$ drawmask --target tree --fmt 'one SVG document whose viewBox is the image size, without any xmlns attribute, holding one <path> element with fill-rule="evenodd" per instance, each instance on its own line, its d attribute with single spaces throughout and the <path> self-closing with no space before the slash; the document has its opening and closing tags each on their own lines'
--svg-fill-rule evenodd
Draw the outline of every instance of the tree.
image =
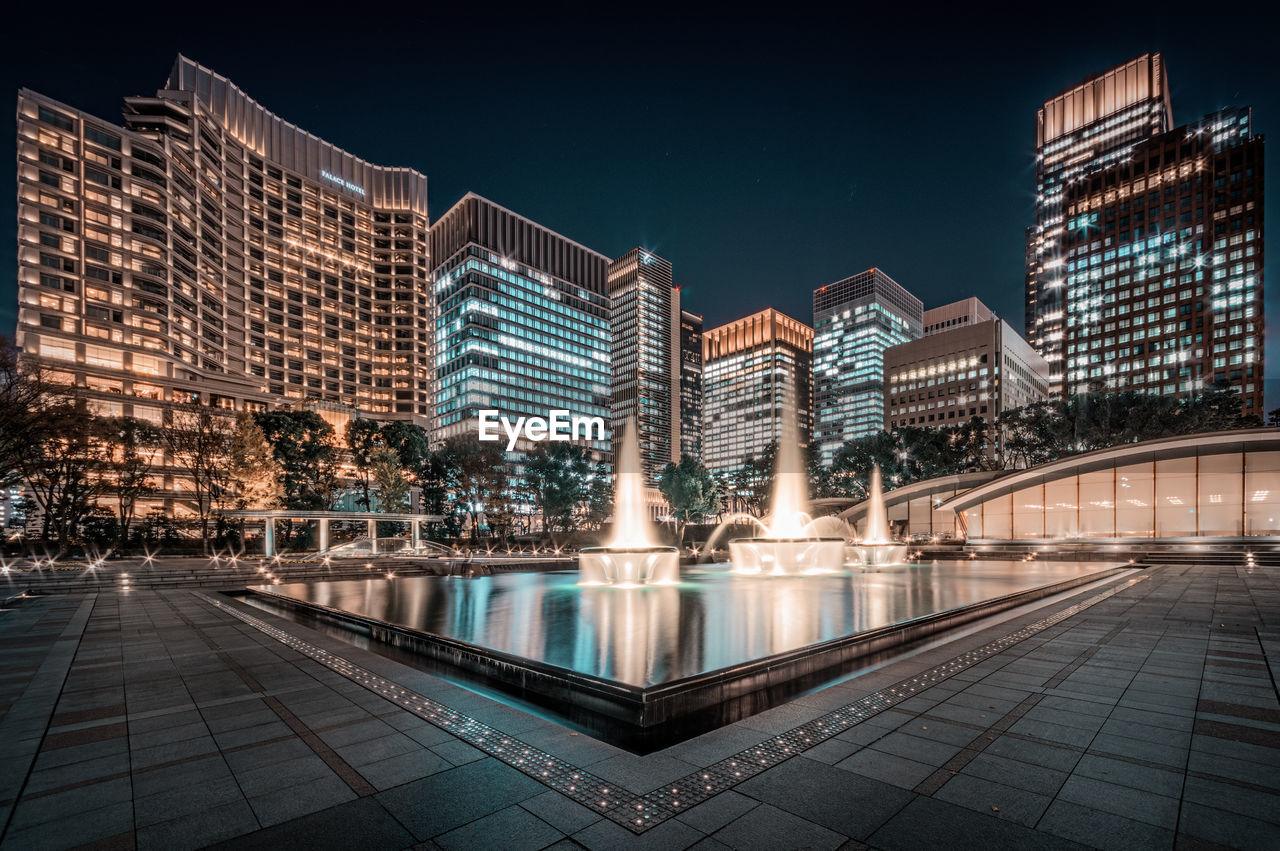
<svg viewBox="0 0 1280 851">
<path fill-rule="evenodd" d="M 753 455 L 748 457 L 741 466 L 728 477 L 726 484 L 732 511 L 742 510 L 756 516 L 763 514 L 767 507 L 769 495 L 773 485 L 774 468 L 777 446 L 776 442 L 771 444 L 759 458 Z"/>
<path fill-rule="evenodd" d="M 230 477 L 236 488 L 235 506 L 240 509 L 266 510 L 278 507 L 283 493 L 282 479 L 283 471 L 261 429 L 250 412 L 242 410 L 237 417 L 231 439 L 230 458 Z"/>
<path fill-rule="evenodd" d="M 362 494 L 356 498 L 356 504 L 370 510 L 370 492 L 374 453 L 384 445 L 379 424 L 372 420 L 358 417 L 348 422 L 345 433 L 346 441 L 356 473 L 357 480 Z"/>
<path fill-rule="evenodd" d="M 587 487 L 587 505 L 585 521 L 589 527 L 595 530 L 600 530 L 612 512 L 613 500 L 613 486 L 607 465 L 603 463 L 597 463 L 591 473 Z"/>
<path fill-rule="evenodd" d="M 479 520 L 487 505 L 492 505 L 494 500 L 505 500 L 508 483 L 505 457 L 500 447 L 493 442 L 482 442 L 474 435 L 457 435 L 446 440 L 438 460 L 450 472 L 450 489 L 453 495 L 453 513 L 468 516 L 471 522 L 470 535 L 473 541 L 478 538 Z"/>
<path fill-rule="evenodd" d="M 588 486 L 592 468 L 588 452 L 584 448 L 568 442 L 539 443 L 526 457 L 521 491 L 534 505 L 542 516 L 544 531 L 553 533 L 557 531 L 570 532 L 576 524 L 578 515 L 589 494 Z"/>
<path fill-rule="evenodd" d="M 19 353 L 5 337 L 0 336 L 0 487 L 8 487 L 23 479 L 23 470 L 30 461 L 29 448 L 46 439 L 50 426 L 46 413 L 51 406 L 67 402 L 65 389 L 48 384 L 38 370 L 20 359 Z"/>
<path fill-rule="evenodd" d="M 1228 386 L 1215 386 L 1196 396 L 1184 397 L 1140 393 L 1132 390 L 1102 390 L 1034 404 L 1007 412 L 1000 417 L 997 426 L 1003 438 L 1003 465 L 1019 468 L 1048 462 L 1082 452 L 1168 436 L 1230 430 L 1261 425 L 1257 416 L 1242 414 L 1239 393 Z"/>
<path fill-rule="evenodd" d="M 448 448 L 435 451 L 427 451 L 419 459 L 417 464 L 411 469 L 420 489 L 421 511 L 432 514 L 449 515 L 448 506 L 449 493 L 453 490 L 457 477 L 457 470 L 448 462 L 451 457 Z"/>
<path fill-rule="evenodd" d="M 661 475 L 659 488 L 669 505 L 677 524 L 676 545 L 683 545 L 685 527 L 690 520 L 715 514 L 718 510 L 719 500 L 715 482 L 707 469 L 693 457 L 683 454 L 679 464 L 669 463 Z"/>
<path fill-rule="evenodd" d="M 377 487 L 380 509 L 383 513 L 400 513 L 407 510 L 410 485 L 405 478 L 398 453 L 389 447 L 384 445 L 376 448 L 372 451 L 370 459 L 370 471 L 372 482 Z"/>
<path fill-rule="evenodd" d="M 101 462 L 103 446 L 99 421 L 90 415 L 83 398 L 46 408 L 42 414 L 43 424 L 22 448 L 18 463 L 22 478 L 42 514 L 41 539 L 46 544 L 55 539 L 63 550 L 71 543 L 80 525 L 105 487 L 105 478 L 93 474 Z"/>
<path fill-rule="evenodd" d="M 421 427 L 405 421 L 392 421 L 383 424 L 380 429 L 381 439 L 385 445 L 395 450 L 399 456 L 402 469 L 412 478 L 416 478 L 422 465 L 431 454 L 429 434 Z"/>
<path fill-rule="evenodd" d="M 256 413 L 253 417 L 263 433 L 283 471 L 283 501 L 286 508 L 317 510 L 328 509 L 337 489 L 336 452 L 333 443 L 333 428 L 314 411 L 294 410 L 276 410 Z"/>
<path fill-rule="evenodd" d="M 130 417 L 121 417 L 101 420 L 102 438 L 106 445 L 105 459 L 102 464 L 102 470 L 107 476 L 106 491 L 116 498 L 119 541 L 120 546 L 127 546 L 138 499 L 152 487 L 151 476 L 156 466 L 157 454 L 162 453 L 160 432 L 149 423 Z"/>
<path fill-rule="evenodd" d="M 209 519 L 214 509 L 226 493 L 232 429 L 227 415 L 217 408 L 197 404 L 175 408 L 172 412 L 171 426 L 161 432 L 174 466 L 185 473 L 191 484 L 191 496 L 200 524 L 202 542 L 207 549 L 209 538 Z"/>
</svg>

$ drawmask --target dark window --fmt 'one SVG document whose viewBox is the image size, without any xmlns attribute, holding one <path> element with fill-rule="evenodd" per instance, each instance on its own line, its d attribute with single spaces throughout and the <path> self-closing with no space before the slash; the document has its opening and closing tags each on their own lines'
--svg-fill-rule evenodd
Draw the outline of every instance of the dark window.
<svg viewBox="0 0 1280 851">
<path fill-rule="evenodd" d="M 94 127 L 86 125 L 84 133 L 87 140 L 118 151 L 121 150 L 121 142 L 119 137 L 105 132 Z"/>
<path fill-rule="evenodd" d="M 39 116 L 40 120 L 66 131 L 74 131 L 75 127 L 75 122 L 72 118 L 45 106 L 39 107 Z"/>
</svg>

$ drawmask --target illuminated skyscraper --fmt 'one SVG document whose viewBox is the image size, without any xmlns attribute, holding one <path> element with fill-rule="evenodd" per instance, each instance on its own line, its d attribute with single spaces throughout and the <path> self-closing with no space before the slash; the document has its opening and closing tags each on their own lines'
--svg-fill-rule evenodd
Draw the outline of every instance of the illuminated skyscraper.
<svg viewBox="0 0 1280 851">
<path fill-rule="evenodd" d="M 376 417 L 426 420 L 430 397 L 427 281 L 427 177 L 408 168 L 376 167 L 275 116 L 224 77 L 180 55 L 156 96 L 125 98 L 124 126 L 115 125 L 26 89 L 19 93 L 17 114 L 19 346 L 60 381 L 76 385 L 97 411 L 161 422 L 165 404 L 196 400 L 230 409 L 309 400 L 353 407 Z"/>
<path fill-rule="evenodd" d="M 606 273 L 608 258 L 471 192 L 436 220 L 430 231 L 436 338 L 434 438 L 439 441 L 460 434 L 476 435 L 480 409 L 491 409 L 514 422 L 519 417 L 547 417 L 550 410 L 568 410 L 573 416 L 610 418 L 610 325 Z M 590 441 L 595 457 L 606 460 L 610 441 Z M 522 438 L 512 458 L 517 461 L 531 445 Z"/>
<path fill-rule="evenodd" d="M 1243 414 L 1263 414 L 1263 288 L 1264 138 L 1254 133 L 1250 108 L 1230 108 L 1132 146 L 1126 159 L 1067 185 L 1063 197 L 1064 226 L 1062 275 L 1066 294 L 1065 347 L 1067 393 L 1080 393 L 1099 387 L 1134 389 L 1152 394 L 1191 396 L 1215 384 L 1226 384 L 1241 392 Z"/>
<path fill-rule="evenodd" d="M 814 331 L 813 351 L 814 435 L 824 465 L 829 465 L 844 442 L 883 430 L 885 405 L 884 354 L 888 348 L 922 336 L 922 302 L 877 267 L 813 291 Z"/>
<path fill-rule="evenodd" d="M 680 453 L 701 460 L 703 452 L 703 317 L 687 310 L 680 310 L 680 362 Z"/>
<path fill-rule="evenodd" d="M 781 440 L 792 410 L 795 414 L 802 447 L 811 440 L 811 391 L 813 328 L 771 308 L 705 332 L 703 336 L 703 461 L 711 472 L 724 475 L 738 470 L 748 458 L 763 456 L 774 442 Z"/>
<path fill-rule="evenodd" d="M 672 266 L 668 261 L 638 246 L 610 263 L 608 269 L 608 292 L 611 303 L 612 347 L 612 411 L 613 433 L 618 435 L 628 422 L 635 421 L 639 440 L 641 462 L 648 484 L 655 488 L 662 470 L 679 455 L 679 291 L 673 287 Z"/>
<path fill-rule="evenodd" d="M 413 169 L 373 165 L 275 116 L 223 76 L 179 55 L 165 84 L 154 96 L 125 98 L 123 125 L 113 124 L 27 89 L 19 92 L 17 108 L 17 345 L 54 381 L 74 386 L 93 412 L 165 424 L 173 404 L 198 402 L 230 411 L 305 404 L 342 424 L 356 411 L 375 418 L 429 422 L 431 394 L 427 232 L 427 178 Z M 192 485 L 184 470 L 165 464 L 136 506 L 139 517 L 154 509 L 179 516 L 193 511 Z"/>
<path fill-rule="evenodd" d="M 1047 100 L 1036 113 L 1035 222 L 1026 232 L 1026 338 L 1049 364 L 1051 392 L 1061 393 L 1064 370 L 1066 295 L 1064 243 L 1067 234 L 1064 217 L 1064 192 L 1075 180 L 1127 159 L 1134 144 L 1169 130 L 1173 124 L 1168 82 L 1161 53 L 1147 53 L 1111 70 L 1090 77 L 1078 85 Z"/>
</svg>

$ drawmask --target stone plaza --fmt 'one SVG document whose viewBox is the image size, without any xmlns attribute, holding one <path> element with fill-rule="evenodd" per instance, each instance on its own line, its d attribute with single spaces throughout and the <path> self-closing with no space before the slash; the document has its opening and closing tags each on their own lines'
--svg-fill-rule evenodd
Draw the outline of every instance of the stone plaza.
<svg viewBox="0 0 1280 851">
<path fill-rule="evenodd" d="M 1280 659 L 1280 568 L 1218 563 L 1150 565 L 996 615 L 783 705 L 641 757 L 330 635 L 256 609 L 207 587 L 102 588 L 12 599 L 0 615 L 0 800 L 6 848 L 374 847 L 379 848 L 863 848 L 973 847 L 1260 848 L 1280 846 L 1280 709 L 1275 680 Z"/>
</svg>

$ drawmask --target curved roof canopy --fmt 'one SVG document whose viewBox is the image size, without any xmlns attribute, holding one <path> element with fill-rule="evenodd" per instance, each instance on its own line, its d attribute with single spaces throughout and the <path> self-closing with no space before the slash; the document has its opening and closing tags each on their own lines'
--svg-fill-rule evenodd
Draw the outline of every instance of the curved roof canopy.
<svg viewBox="0 0 1280 851">
<path fill-rule="evenodd" d="M 1203 433 L 1158 439 L 1092 451 L 1015 472 L 956 495 L 941 505 L 958 513 L 990 500 L 1024 488 L 1076 475 L 1122 466 L 1166 460 L 1252 451 L 1280 451 L 1280 429 L 1261 428 L 1232 431 Z"/>
</svg>

